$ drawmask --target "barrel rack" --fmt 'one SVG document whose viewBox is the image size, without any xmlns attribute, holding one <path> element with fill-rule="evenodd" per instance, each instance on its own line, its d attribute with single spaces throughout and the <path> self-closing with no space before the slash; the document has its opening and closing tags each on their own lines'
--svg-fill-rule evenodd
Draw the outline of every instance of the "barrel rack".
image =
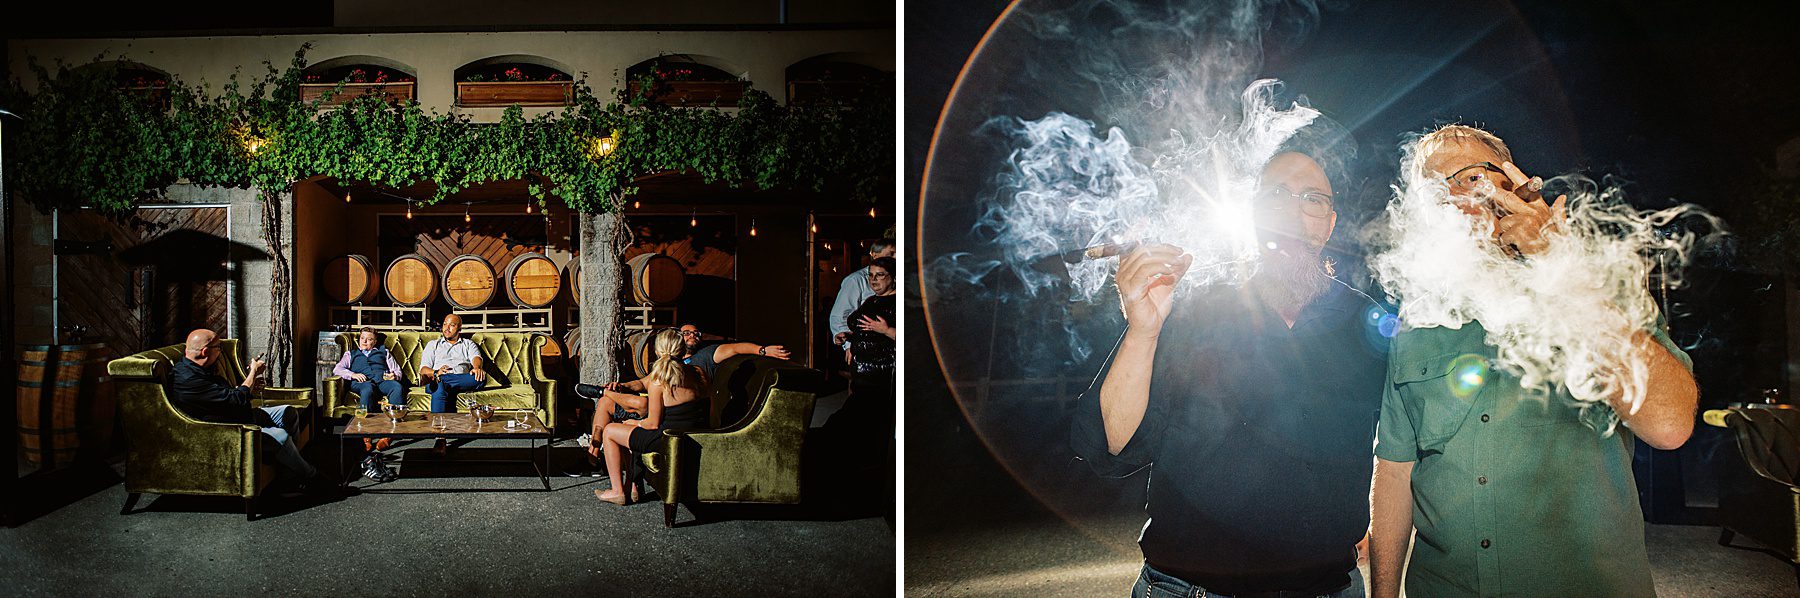
<svg viewBox="0 0 1800 598">
<path fill-rule="evenodd" d="M 410 331 L 423 330 L 428 328 L 426 307 L 408 307 L 402 306 L 384 307 L 353 305 L 330 307 L 330 321 L 331 325 L 346 326 L 356 329 L 366 327 L 381 331 Z"/>
<path fill-rule="evenodd" d="M 672 306 L 632 305 L 628 305 L 623 308 L 627 322 L 622 328 L 628 331 L 649 330 L 662 327 L 669 327 L 678 325 L 678 310 Z"/>
<path fill-rule="evenodd" d="M 462 330 L 470 331 L 521 332 L 536 332 L 553 333 L 552 309 L 548 308 L 517 308 L 513 309 L 498 309 L 454 310 L 453 313 L 463 318 Z"/>
</svg>

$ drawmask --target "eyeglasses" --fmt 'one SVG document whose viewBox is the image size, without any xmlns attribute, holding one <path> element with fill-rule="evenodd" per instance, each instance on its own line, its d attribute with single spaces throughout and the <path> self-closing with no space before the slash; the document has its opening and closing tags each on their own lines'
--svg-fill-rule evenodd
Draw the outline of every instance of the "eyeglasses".
<svg viewBox="0 0 1800 598">
<path fill-rule="evenodd" d="M 871 270 L 868 275 L 870 279 L 887 279 L 892 277 L 892 275 L 885 271 L 881 271 Z"/>
<path fill-rule="evenodd" d="M 1462 168 L 1444 180 L 1453 188 L 1464 191 L 1476 191 L 1482 183 L 1487 180 L 1490 172 L 1494 174 L 1504 176 L 1504 172 L 1497 166 L 1489 162 L 1478 162 Z"/>
<path fill-rule="evenodd" d="M 1312 191 L 1301 193 L 1295 193 L 1279 186 L 1273 186 L 1259 190 L 1256 197 L 1258 205 L 1267 206 L 1273 209 L 1283 209 L 1283 201 L 1292 200 L 1299 202 L 1301 212 L 1306 215 L 1316 217 L 1326 217 L 1332 214 L 1333 208 L 1332 196 L 1321 192 Z"/>
<path fill-rule="evenodd" d="M 679 335 L 683 337 L 698 337 L 701 333 L 698 331 L 679 331 Z"/>
</svg>

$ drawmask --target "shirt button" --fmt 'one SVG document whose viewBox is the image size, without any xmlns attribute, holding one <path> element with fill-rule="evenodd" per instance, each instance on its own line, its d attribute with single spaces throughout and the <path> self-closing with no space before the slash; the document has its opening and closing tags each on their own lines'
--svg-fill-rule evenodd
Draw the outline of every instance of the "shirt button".
<svg viewBox="0 0 1800 598">
<path fill-rule="evenodd" d="M 1490 547 L 1490 541 L 1486 539 L 1483 539 L 1480 544 L 1482 548 L 1486 549 Z"/>
<path fill-rule="evenodd" d="M 1491 417 L 1487 414 L 1483 414 L 1480 416 L 1480 420 L 1484 423 L 1488 422 L 1490 418 Z"/>
<path fill-rule="evenodd" d="M 1484 476 L 1478 476 L 1478 484 L 1482 485 L 1486 485 L 1488 483 L 1488 479 Z"/>
</svg>

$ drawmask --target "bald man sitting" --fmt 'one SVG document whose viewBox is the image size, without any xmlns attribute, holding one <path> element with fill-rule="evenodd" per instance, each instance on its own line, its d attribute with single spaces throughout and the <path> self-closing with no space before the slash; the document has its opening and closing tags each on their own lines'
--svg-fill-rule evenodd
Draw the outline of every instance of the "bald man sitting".
<svg viewBox="0 0 1800 598">
<path fill-rule="evenodd" d="M 215 371 L 221 356 L 220 344 L 214 332 L 200 328 L 187 335 L 184 358 L 173 366 L 171 376 L 174 393 L 171 403 L 191 418 L 210 422 L 256 425 L 276 442 L 274 457 L 287 477 L 311 482 L 317 475 L 317 469 L 302 457 L 291 436 L 290 428 L 297 423 L 298 417 L 287 405 L 259 407 L 252 406 L 253 390 L 263 385 L 267 365 L 261 360 L 251 361 L 247 375 L 241 384 L 233 386 Z M 317 484 L 322 490 L 330 484 Z"/>
</svg>

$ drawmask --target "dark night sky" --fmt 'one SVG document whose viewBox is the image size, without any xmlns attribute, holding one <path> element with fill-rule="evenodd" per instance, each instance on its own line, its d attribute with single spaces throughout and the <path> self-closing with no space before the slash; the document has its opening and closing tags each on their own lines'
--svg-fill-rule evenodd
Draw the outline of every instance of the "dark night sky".
<svg viewBox="0 0 1800 598">
<path fill-rule="evenodd" d="M 1800 6 L 1794 3 L 1727 3 L 1684 0 L 1652 2 L 1456 2 L 1397 1 L 1353 4 L 1324 12 L 1316 31 L 1297 47 L 1270 49 L 1263 73 L 1286 81 L 1328 115 L 1352 127 L 1363 146 L 1390 150 L 1401 134 L 1455 119 L 1485 124 L 1513 142 L 1521 164 L 1545 171 L 1622 175 L 1634 182 L 1633 195 L 1650 204 L 1677 197 L 1731 216 L 1731 182 L 1756 175 L 1772 164 L 1776 145 L 1800 135 Z M 914 201 L 931 130 L 958 68 L 1004 2 L 928 2 L 907 4 L 906 197 Z M 1567 114 L 1547 121 L 1543 114 Z"/>
<path fill-rule="evenodd" d="M 1362 212 L 1380 205 L 1397 164 L 1397 146 L 1403 134 L 1454 121 L 1478 123 L 1507 139 L 1520 166 L 1533 173 L 1622 177 L 1632 202 L 1648 208 L 1676 201 L 1696 203 L 1732 222 L 1750 222 L 1746 189 L 1768 182 L 1777 147 L 1800 135 L 1800 3 L 1732 3 L 1694 0 L 1565 2 L 1439 1 L 1332 2 L 1311 34 L 1294 46 L 1268 49 L 1260 75 L 1282 79 L 1328 116 L 1352 128 L 1363 154 Z M 1745 266 L 1726 252 L 1690 271 L 1690 287 L 1671 296 L 1671 332 L 1695 360 L 1705 409 L 1754 396 L 1763 388 L 1788 386 L 1784 284 Z M 1007 3 L 990 0 L 920 0 L 906 3 L 904 157 L 908 231 L 926 236 L 908 238 L 908 338 L 946 343 L 929 335 L 918 291 L 919 250 L 933 251 L 933 240 L 962 237 L 965 231 L 930 224 L 947 203 L 955 223 L 974 202 L 936 203 L 921 231 L 918 201 L 928 145 L 948 92 L 969 53 Z M 908 342 L 909 437 L 924 447 L 973 447 L 946 384 L 935 342 Z M 987 358 L 989 350 L 1006 359 L 1008 342 L 1041 337 L 1042 331 L 1017 323 L 994 328 L 998 350 L 990 350 L 987 337 L 958 341 L 965 328 L 953 321 L 946 360 L 959 383 L 983 374 L 981 362 L 995 378 L 1090 375 L 1098 363 L 1063 363 L 1005 371 Z M 939 320 L 1017 317 L 1046 319 L 1029 306 L 932 305 Z M 1029 105 L 1040 110 L 1063 100 L 1057 94 L 1040 92 Z M 966 164 L 949 164 L 944 172 L 978 170 Z"/>
</svg>

